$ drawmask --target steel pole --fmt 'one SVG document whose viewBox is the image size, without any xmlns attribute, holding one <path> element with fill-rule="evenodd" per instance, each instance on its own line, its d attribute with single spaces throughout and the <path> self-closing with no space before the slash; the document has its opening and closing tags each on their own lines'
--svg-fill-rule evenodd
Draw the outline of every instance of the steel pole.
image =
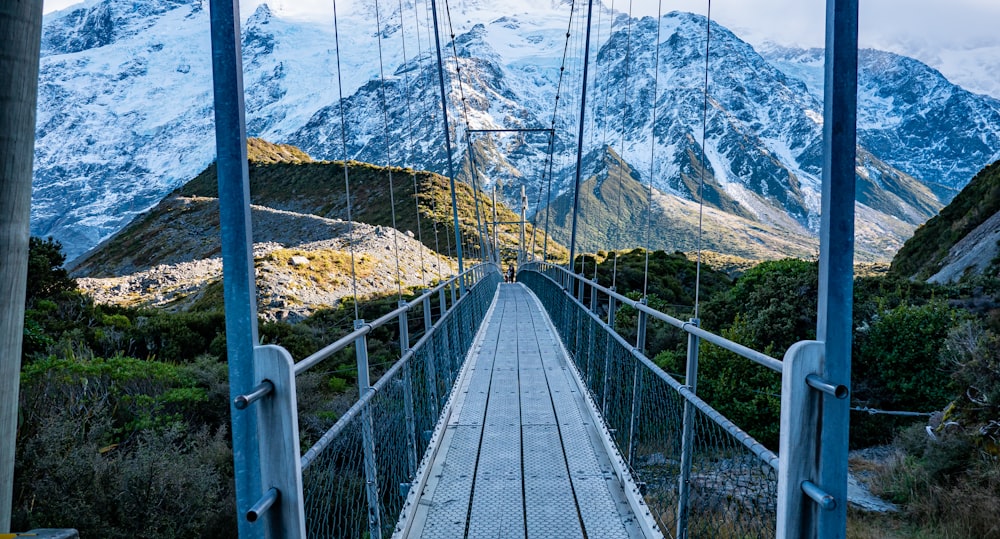
<svg viewBox="0 0 1000 539">
<path fill-rule="evenodd" d="M 251 391 L 255 383 L 253 356 L 258 337 L 256 297 L 252 251 L 252 241 L 241 50 L 239 4 L 233 0 L 210 0 L 210 10 L 218 176 L 227 350 L 231 402 L 238 396 Z M 260 479 L 257 413 L 255 407 L 238 410 L 231 404 L 232 428 L 237 513 L 240 517 L 264 494 Z M 255 526 L 238 516 L 239 535 L 243 538 L 264 536 L 264 526 Z"/>
<path fill-rule="evenodd" d="M 571 235 L 569 259 L 569 270 L 575 273 L 574 258 L 575 254 L 578 218 L 579 200 L 579 194 L 582 171 L 582 157 L 585 122 L 585 113 L 590 44 L 592 10 L 593 6 L 593 0 L 588 0 L 588 8 L 584 50 L 580 115 L 576 161 Z"/>
<path fill-rule="evenodd" d="M 363 466 L 366 484 L 366 498 L 368 505 L 368 512 L 369 536 L 373 538 L 381 537 L 381 518 L 379 500 L 380 500 L 377 465 L 375 452 L 374 425 L 370 400 L 362 409 L 361 414 L 363 457 Z M 367 344 L 367 335 L 361 335 L 355 342 L 355 347 L 357 367 L 357 376 L 359 391 L 359 399 L 374 391 L 370 383 L 369 358 Z M 356 319 L 353 324 L 356 330 L 364 326 L 364 319 Z"/>
<path fill-rule="evenodd" d="M 431 3 L 436 50 L 438 65 L 439 81 L 445 136 L 445 140 L 447 159 L 447 167 L 450 184 L 457 257 L 458 261 L 458 273 L 462 274 L 464 270 L 461 234 L 460 230 L 456 189 L 455 173 L 453 162 L 453 152 L 450 137 L 450 126 L 448 117 L 447 98 L 444 73 L 444 67 L 441 47 L 439 25 L 436 4 L 436 0 L 431 0 Z M 464 295 L 464 284 L 461 291 Z"/>
<path fill-rule="evenodd" d="M 478 184 L 478 171 L 474 151 L 471 140 L 467 140 L 470 160 L 472 181 L 472 188 L 475 205 L 476 218 L 479 235 L 480 250 L 486 253 L 481 252 L 480 257 L 481 262 L 491 257 L 489 250 L 489 234 L 484 225 L 484 220 L 481 216 L 479 199 L 480 191 Z"/>
<path fill-rule="evenodd" d="M 854 223 L 856 148 L 858 9 L 858 0 L 827 0 L 824 123 L 824 158 L 820 239 L 819 280 L 817 339 L 825 343 L 823 376 L 829 383 L 850 388 L 852 332 Z M 837 506 L 830 510 L 817 510 L 817 537 L 841 538 L 846 537 L 848 436 L 849 428 L 849 400 L 824 397 L 822 401 L 821 423 L 822 427 L 817 480 L 820 486 L 833 496 Z"/>
<path fill-rule="evenodd" d="M 690 476 L 692 467 L 695 438 L 694 426 L 695 414 L 695 407 L 690 401 L 685 399 L 683 413 L 681 458 L 678 496 L 677 517 L 677 539 L 684 539 L 688 537 L 688 523 L 690 488 Z M 697 394 L 697 379 L 700 341 L 698 337 L 689 332 L 688 337 L 685 384 L 693 394 Z M 695 327 L 699 326 L 700 320 L 693 318 L 689 321 Z"/>
<path fill-rule="evenodd" d="M 500 249 L 498 241 L 497 207 L 496 190 L 496 185 L 494 184 L 492 192 L 492 203 L 493 207 L 492 211 L 493 223 L 493 234 L 494 256 L 494 261 L 499 267 L 502 262 L 500 259 Z"/>
<path fill-rule="evenodd" d="M 526 235 L 526 221 L 527 199 L 525 192 L 525 188 L 522 184 L 521 189 L 521 209 L 520 213 L 521 217 L 520 226 L 520 248 L 521 256 L 518 265 L 518 270 L 526 259 L 525 245 Z"/>
</svg>

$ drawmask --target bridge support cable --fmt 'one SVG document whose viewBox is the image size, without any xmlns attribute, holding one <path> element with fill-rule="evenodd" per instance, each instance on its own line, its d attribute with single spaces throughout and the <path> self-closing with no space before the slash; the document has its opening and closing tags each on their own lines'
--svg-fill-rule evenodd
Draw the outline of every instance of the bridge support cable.
<svg viewBox="0 0 1000 539">
<path fill-rule="evenodd" d="M 239 4 L 234 0 L 211 0 L 210 7 L 213 80 L 223 273 L 230 395 L 231 401 L 254 387 L 254 346 L 258 343 L 256 297 L 253 262 L 244 98 L 241 54 Z M 260 457 L 257 410 L 239 410 L 232 406 L 231 415 L 237 514 L 243 515 L 271 486 L 261 484 Z M 237 519 L 240 538 L 264 538 L 264 528 L 241 517 Z"/>
<path fill-rule="evenodd" d="M 858 45 L 858 0 L 826 0 L 826 25 L 824 121 L 824 159 L 821 211 L 817 340 L 824 342 L 823 377 L 832 383 L 850 387 L 852 327 L 855 181 Z M 846 536 L 846 514 L 849 401 L 824 397 L 821 402 L 821 418 L 822 430 L 817 473 L 818 484 L 833 496 L 838 505 L 832 510 L 817 511 L 816 519 L 818 536 L 836 538 Z"/>
<path fill-rule="evenodd" d="M 439 17 L 437 7 L 437 0 L 430 0 L 433 21 L 435 46 L 437 59 L 442 110 L 442 117 L 447 158 L 447 167 L 450 185 L 456 253 L 458 264 L 458 273 L 463 275 L 464 269 L 461 233 L 457 201 L 453 151 L 451 143 L 451 130 L 448 115 L 448 107 L 443 58 L 441 50 L 441 41 L 439 25 Z M 460 284 L 463 288 L 461 291 L 464 295 L 464 284 Z"/>
<path fill-rule="evenodd" d="M 649 260 L 651 248 L 651 231 L 653 208 L 653 180 L 655 176 L 655 155 L 656 141 L 655 130 L 657 115 L 657 100 L 659 77 L 660 44 L 662 23 L 662 0 L 658 0 L 658 5 L 656 38 L 654 44 L 655 48 L 654 57 L 654 83 L 650 106 L 651 110 L 650 149 L 650 163 L 647 196 L 645 243 L 644 278 L 643 283 L 643 299 L 648 293 Z"/>
<path fill-rule="evenodd" d="M 406 105 L 407 129 L 407 145 L 405 162 L 411 169 L 410 174 L 413 186 L 414 205 L 418 243 L 420 244 L 419 251 L 421 282 L 422 288 L 427 286 L 426 270 L 424 258 L 425 250 L 423 245 L 419 201 L 419 192 L 416 172 L 412 167 L 414 148 L 414 139 L 413 135 L 414 129 L 412 109 L 411 105 L 412 89 L 410 83 L 409 70 L 404 72 L 404 98 Z M 403 1 L 399 0 L 398 4 L 400 28 L 400 37 L 403 65 L 405 66 L 408 62 L 405 34 L 406 30 Z M 420 51 L 419 30 L 419 22 L 414 23 L 417 39 L 418 59 Z M 416 2 L 412 5 L 416 16 Z"/>
<path fill-rule="evenodd" d="M 700 296 L 700 283 L 702 260 L 704 203 L 704 192 L 707 169 L 706 149 L 707 133 L 707 120 L 709 100 L 710 55 L 711 47 L 711 0 L 707 0 L 706 19 L 706 36 L 703 100 L 702 121 L 701 160 L 701 172 L 699 176 L 699 186 L 698 190 L 699 206 L 695 287 L 694 318 L 699 318 Z"/>
<path fill-rule="evenodd" d="M 626 131 L 626 125 L 629 115 L 629 93 L 631 70 L 631 49 L 633 2 L 629 0 L 628 17 L 626 31 L 624 65 L 624 76 L 622 82 L 621 127 L 621 136 L 619 140 L 619 159 L 624 162 Z M 613 246 L 616 254 L 613 268 L 612 285 L 616 284 L 617 264 L 617 250 L 626 248 L 623 241 L 624 229 L 627 223 L 623 224 L 622 217 L 624 212 L 622 205 L 622 193 L 624 189 L 624 166 L 619 166 L 617 171 L 618 189 L 616 204 L 616 239 Z"/>
<path fill-rule="evenodd" d="M 336 1 L 333 1 L 333 18 L 338 97 L 338 106 L 340 121 L 340 131 L 342 158 L 345 192 L 345 202 L 348 232 L 348 248 L 351 264 L 351 280 L 354 311 L 354 318 L 359 319 L 356 259 L 354 245 L 355 238 L 348 157 L 346 118 L 344 103 L 341 62 L 341 49 L 339 37 L 339 30 L 337 6 Z"/>
<path fill-rule="evenodd" d="M 586 100 L 589 62 L 591 25 L 593 6 L 593 0 L 588 0 L 588 6 L 586 20 L 586 28 L 584 42 L 584 51 L 580 105 L 580 113 L 577 146 L 573 204 L 569 262 L 569 266 L 575 273 L 574 264 L 578 220 L 579 198 L 582 170 L 582 163 L 586 109 Z"/>
<path fill-rule="evenodd" d="M 395 201 L 394 185 L 392 167 L 391 141 L 388 105 L 386 94 L 386 80 L 383 60 L 382 31 L 379 2 L 375 0 L 374 4 L 375 10 L 376 36 L 378 48 L 379 68 L 380 79 L 379 92 L 382 107 L 387 175 L 388 179 L 392 229 L 393 246 L 395 262 L 397 292 L 398 300 L 402 301 L 402 281 L 399 257 L 398 234 Z"/>
</svg>

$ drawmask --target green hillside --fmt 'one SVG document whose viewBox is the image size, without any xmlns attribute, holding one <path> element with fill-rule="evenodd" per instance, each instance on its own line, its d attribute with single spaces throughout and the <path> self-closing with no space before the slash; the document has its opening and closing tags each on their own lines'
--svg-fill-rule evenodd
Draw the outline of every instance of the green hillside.
<svg viewBox="0 0 1000 539">
<path fill-rule="evenodd" d="M 1000 160 L 980 171 L 962 191 L 937 215 L 918 228 L 911 239 L 906 242 L 892 261 L 891 271 L 902 276 L 925 279 L 935 274 L 943 267 L 945 259 L 950 249 L 959 241 L 986 221 L 1000 210 Z"/>
<path fill-rule="evenodd" d="M 350 180 L 352 220 L 378 226 L 392 226 L 392 201 L 395 206 L 397 230 L 418 234 L 417 216 L 419 211 L 422 242 L 432 249 L 436 249 L 433 226 L 437 224 L 440 252 L 448 254 L 449 242 L 454 243 L 454 235 L 449 180 L 443 176 L 429 172 L 397 167 L 383 167 L 349 160 L 346 173 Z M 252 203 L 276 209 L 336 219 L 347 219 L 347 205 L 345 191 L 345 168 L 342 162 L 313 161 L 304 153 L 291 146 L 271 144 L 257 139 L 249 139 L 248 144 L 250 187 Z M 456 182 L 459 219 L 464 242 L 473 243 L 476 236 L 476 211 L 472 188 L 468 184 Z M 217 197 L 217 177 L 214 164 L 176 191 L 177 196 Z M 519 248 L 519 230 L 514 225 L 503 225 L 500 230 L 501 244 L 508 249 Z M 481 192 L 479 197 L 480 213 L 483 219 L 491 218 L 493 207 L 489 196 Z M 499 221 L 517 221 L 520 217 L 498 200 L 497 214 Z M 565 249 L 557 247 L 556 252 L 565 258 Z M 533 232 L 528 224 L 528 237 Z M 390 178 L 393 188 L 390 198 Z"/>
<path fill-rule="evenodd" d="M 581 187 L 577 238 L 579 250 L 585 252 L 646 246 L 654 250 L 679 251 L 698 251 L 699 207 L 697 203 L 654 191 L 651 229 L 652 233 L 647 239 L 648 187 L 636 179 L 636 175 L 610 148 L 604 157 L 606 172 L 583 181 Z M 797 233 L 790 232 L 710 207 L 706 204 L 704 210 L 702 248 L 751 259 L 771 259 L 792 256 L 809 259 L 817 256 L 818 246 L 816 239 L 808 236 L 804 229 Z M 567 193 L 555 199 L 551 205 L 550 228 L 553 238 L 568 244 L 572 225 L 572 193 Z M 539 215 L 539 224 L 545 221 L 544 207 Z"/>
<path fill-rule="evenodd" d="M 214 199 L 218 192 L 216 168 L 214 164 L 166 197 L 156 207 L 137 218 L 114 236 L 77 261 L 73 270 L 76 275 L 101 276 L 120 274 L 122 269 L 135 270 L 217 255 L 218 245 L 209 241 L 218 237 L 218 217 Z M 454 257 L 454 233 L 449 182 L 447 178 L 430 172 L 394 167 L 388 168 L 352 161 L 347 163 L 346 174 L 350 178 L 353 221 L 379 226 L 393 227 L 393 201 L 395 208 L 395 229 L 411 233 L 428 247 Z M 315 161 L 296 147 L 249 139 L 248 153 L 251 202 L 255 205 L 305 216 L 347 220 L 348 215 L 345 190 L 345 168 L 342 162 Z M 456 186 L 461 233 L 465 244 L 477 244 L 475 202 L 471 186 L 460 182 Z M 519 226 L 501 225 L 498 236 L 504 258 L 510 258 L 520 246 Z M 497 202 L 498 221 L 517 221 L 520 217 L 502 203 Z M 489 197 L 481 193 L 479 199 L 482 218 L 492 218 L 493 205 Z M 566 248 L 549 241 L 550 253 L 564 260 L 567 256 Z M 540 252 L 544 233 L 539 231 L 536 243 Z M 527 234 L 530 239 L 533 229 L 529 223 Z M 393 188 L 390 196 L 390 176 Z"/>
</svg>

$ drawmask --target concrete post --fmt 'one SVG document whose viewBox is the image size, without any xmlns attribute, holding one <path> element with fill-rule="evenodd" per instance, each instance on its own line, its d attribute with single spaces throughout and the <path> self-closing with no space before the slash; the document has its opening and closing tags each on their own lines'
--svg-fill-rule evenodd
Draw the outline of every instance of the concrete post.
<svg viewBox="0 0 1000 539">
<path fill-rule="evenodd" d="M 9 532 L 13 499 L 13 484 L 20 376 L 28 260 L 31 189 L 42 17 L 42 2 L 23 0 L 0 3 L 0 90 L 0 254 L 0 378 L 0 533 Z"/>
</svg>

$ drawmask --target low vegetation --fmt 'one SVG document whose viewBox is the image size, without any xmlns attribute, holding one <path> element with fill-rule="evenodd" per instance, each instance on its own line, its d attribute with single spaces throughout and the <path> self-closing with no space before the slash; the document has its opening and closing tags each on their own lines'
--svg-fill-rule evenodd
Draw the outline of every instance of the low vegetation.
<svg viewBox="0 0 1000 539">
<path fill-rule="evenodd" d="M 346 220 L 348 212 L 344 175 L 351 181 L 351 220 L 373 225 L 392 226 L 399 230 L 413 232 L 429 248 L 448 256 L 453 256 L 455 239 L 449 179 L 438 174 L 399 167 L 384 167 L 355 161 L 337 162 L 313 161 L 295 148 L 252 139 L 249 148 L 251 197 L 254 204 L 262 204 L 272 208 Z M 481 191 L 475 197 L 472 187 L 465 183 L 456 182 L 456 198 L 463 245 L 475 245 L 478 241 L 477 222 L 492 220 L 493 209 L 492 198 Z M 216 168 L 212 165 L 176 192 L 180 195 L 210 197 L 217 195 Z M 498 235 L 505 250 L 511 253 L 520 248 L 520 230 L 516 225 L 501 225 Z M 496 208 L 498 221 L 505 222 L 519 221 L 521 217 L 499 201 Z M 529 224 L 526 231 L 526 241 L 534 237 L 537 255 L 541 257 L 544 233 L 536 230 Z M 554 241 L 549 241 L 550 258 L 564 262 L 568 255 L 566 248 Z M 286 152 L 291 152 L 292 160 L 282 157 Z"/>
<path fill-rule="evenodd" d="M 852 388 L 851 448 L 888 447 L 889 459 L 871 464 L 866 473 L 874 493 L 900 505 L 900 514 L 875 516 L 852 511 L 850 537 L 901 537 L 1000 538 L 1000 526 L 993 517 L 1000 509 L 1000 277 L 988 276 L 973 277 L 954 285 L 931 285 L 884 273 L 858 277 L 855 282 Z M 778 358 L 796 341 L 815 338 L 818 267 L 815 262 L 788 259 L 760 263 L 731 282 L 710 268 L 702 268 L 703 298 L 699 311 L 702 327 Z M 772 449 L 777 449 L 780 402 L 780 377 L 771 371 L 703 341 L 699 367 L 699 394 L 726 416 Z M 650 255 L 649 305 L 679 317 L 689 312 L 673 302 L 691 300 L 693 265 L 681 256 L 657 252 Z M 646 351 L 665 370 L 683 380 L 686 345 L 678 330 L 650 325 Z M 617 289 L 637 299 L 641 293 L 643 252 L 638 250 L 618 255 Z M 622 308 L 615 323 L 620 333 L 635 332 L 635 312 Z M 608 284 L 615 257 L 599 253 L 597 272 L 602 283 Z M 866 410 L 921 412 L 927 415 L 915 418 L 870 413 Z"/>
<path fill-rule="evenodd" d="M 31 281 L 26 316 L 14 515 L 16 528 L 72 526 L 91 537 L 235 537 L 224 318 L 220 310 L 220 284 L 193 309 L 180 312 L 99 305 L 75 290 L 57 242 L 31 239 Z M 850 537 L 1000 537 L 994 516 L 1000 509 L 1000 280 L 994 275 L 970 277 L 954 285 L 933 285 L 907 279 L 896 272 L 876 272 L 855 278 L 852 406 L 861 409 L 922 412 L 934 416 L 917 418 L 852 412 L 851 447 L 885 446 L 888 457 L 868 467 L 867 479 L 874 492 L 900 505 L 899 515 L 875 516 L 851 512 Z M 649 305 L 683 319 L 698 315 L 702 327 L 778 358 L 797 340 L 815 338 L 818 268 L 815 262 L 792 259 L 769 261 L 750 267 L 742 261 L 709 256 L 727 271 L 697 265 L 685 254 L 638 250 L 581 255 L 577 267 L 636 299 L 645 293 Z M 780 381 L 774 373 L 703 342 L 698 393 L 766 445 L 776 447 Z M 343 410 L 355 380 L 350 350 L 328 361 L 326 370 L 302 378 L 303 445 L 309 445 Z M 355 316 L 352 300 L 295 324 L 260 322 L 261 341 L 280 344 L 300 359 L 349 331 Z M 683 373 L 686 337 L 672 327 L 650 323 L 645 351 L 669 373 Z M 392 324 L 370 335 L 369 351 L 374 369 L 387 368 L 399 352 Z M 395 307 L 395 296 L 358 305 L 361 317 L 371 319 Z M 634 340 L 636 311 L 623 307 L 615 320 L 618 330 Z M 341 272 L 346 261 L 336 253 L 309 265 L 327 273 Z M 290 264 L 303 253 L 290 249 L 272 252 L 270 263 Z"/>
<path fill-rule="evenodd" d="M 13 528 L 74 527 L 85 537 L 117 538 L 236 537 L 224 321 L 221 309 L 221 283 L 192 310 L 179 312 L 100 305 L 78 291 L 62 267 L 64 260 L 59 243 L 32 238 L 21 382 L 19 426 L 14 491 Z M 304 448 L 321 435 L 349 404 L 356 379 L 352 349 L 324 362 L 324 371 L 302 377 L 301 412 L 308 416 L 301 433 Z M 353 329 L 354 301 L 346 300 L 336 309 L 323 310 L 297 324 L 260 321 L 261 342 L 280 344 L 299 360 Z M 374 373 L 387 368 L 400 352 L 394 323 L 369 335 L 369 355 Z M 358 306 L 360 317 L 372 319 L 396 307 L 397 297 L 369 299 Z M 423 320 L 414 319 L 411 334 L 418 337 Z M 333 254 L 327 262 L 334 266 L 344 262 Z M 290 259 L 294 250 L 275 255 Z"/>
</svg>

